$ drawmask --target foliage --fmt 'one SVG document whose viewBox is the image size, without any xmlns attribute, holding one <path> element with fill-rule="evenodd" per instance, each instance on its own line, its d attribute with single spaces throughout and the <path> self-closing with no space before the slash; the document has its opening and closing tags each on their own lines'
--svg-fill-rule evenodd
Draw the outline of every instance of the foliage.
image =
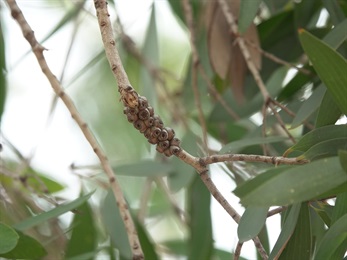
<svg viewBox="0 0 347 260">
<path fill-rule="evenodd" d="M 232 14 L 238 18 L 240 35 L 232 34 L 219 2 L 190 0 L 195 32 L 186 20 L 187 12 L 183 1 L 169 0 L 167 6 L 179 38 L 161 25 L 165 18 L 159 11 L 161 1 L 152 1 L 143 42 L 135 35 L 129 36 L 120 16 L 116 19 L 113 10 L 119 11 L 118 1 L 110 1 L 111 19 L 116 23 L 118 46 L 124 67 L 136 91 L 147 98 L 166 124 L 174 129 L 184 149 L 195 156 L 236 153 L 279 156 L 309 160 L 308 164 L 287 166 L 245 162 L 222 163 L 223 167 L 210 167 L 210 176 L 222 175 L 232 180 L 236 187 L 233 191 L 245 209 L 233 238 L 242 243 L 259 236 L 265 248 L 269 236 L 276 242 L 266 251 L 270 259 L 342 259 L 347 253 L 347 127 L 346 123 L 347 105 L 347 3 L 341 0 L 317 1 L 263 0 L 229 1 Z M 111 72 L 104 57 L 102 44 L 98 37 L 97 49 L 93 49 L 77 68 L 63 67 L 73 75 L 65 82 L 82 115 L 91 127 L 111 161 L 126 196 L 146 259 L 162 259 L 166 257 L 194 259 L 230 259 L 235 252 L 218 248 L 215 243 L 213 219 L 218 217 L 211 209 L 211 194 L 192 168 L 177 158 L 167 158 L 156 152 L 125 118 Z M 71 170 L 80 177 L 81 188 L 78 198 L 61 199 L 59 193 L 65 189 L 65 184 L 36 169 L 31 163 L 31 157 L 22 153 L 13 140 L 2 138 L 0 149 L 1 160 L 0 169 L 0 258 L 32 258 L 100 259 L 106 255 L 111 259 L 131 259 L 131 250 L 119 208 L 98 165 L 71 166 Z M 60 41 L 58 32 L 73 24 L 76 28 L 70 43 L 79 42 L 78 30 L 89 24 L 87 0 L 74 5 L 63 1 L 55 7 L 61 9 L 62 17 L 42 39 Z M 10 58 L 5 55 L 8 34 L 1 23 L 0 30 L 0 122 L 5 125 L 6 104 L 12 84 L 6 65 Z M 252 74 L 237 42 L 242 36 L 251 54 L 250 61 L 254 64 L 265 84 L 269 97 L 264 96 Z M 278 210 L 282 223 L 278 238 L 267 231 L 270 210 Z M 187 42 L 190 36 L 198 51 L 188 50 Z M 73 220 L 66 220 L 66 212 L 73 212 Z M 210 150 L 206 152 L 205 133 Z M 250 258 L 241 249 L 241 256 Z M 9 12 L 8 8 L 2 8 L 0 12 Z M 53 101 L 52 112 L 57 108 Z"/>
</svg>

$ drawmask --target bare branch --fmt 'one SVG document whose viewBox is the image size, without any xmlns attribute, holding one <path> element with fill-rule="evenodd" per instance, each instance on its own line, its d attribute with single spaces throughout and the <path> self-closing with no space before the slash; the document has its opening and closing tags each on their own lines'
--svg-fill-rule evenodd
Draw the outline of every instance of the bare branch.
<svg viewBox="0 0 347 260">
<path fill-rule="evenodd" d="M 309 161 L 304 159 L 292 158 L 288 158 L 280 156 L 265 156 L 259 155 L 237 154 L 221 154 L 219 155 L 213 155 L 206 157 L 202 158 L 201 157 L 199 162 L 203 165 L 206 165 L 221 162 L 231 162 L 235 161 L 254 162 L 259 162 L 268 163 L 276 165 L 282 164 L 291 165 L 299 165 L 308 163 Z"/>
<path fill-rule="evenodd" d="M 33 31 L 27 22 L 22 12 L 18 6 L 15 0 L 7 0 L 7 3 L 11 11 L 11 15 L 18 23 L 22 31 L 25 38 L 31 46 L 33 53 L 34 53 L 41 68 L 51 85 L 56 95 L 60 97 L 83 133 L 85 137 L 90 144 L 93 150 L 98 157 L 104 170 L 107 175 L 121 213 L 127 232 L 130 244 L 133 251 L 133 259 L 142 259 L 144 258 L 135 227 L 119 184 L 105 154 L 98 143 L 87 124 L 82 118 L 75 106 L 72 100 L 64 91 L 57 78 L 51 71 L 44 57 L 43 52 L 45 49 L 36 39 Z M 127 86 L 129 82 L 122 66 L 118 67 L 117 62 L 121 65 L 119 57 L 113 53 L 108 54 L 115 58 L 116 62 L 111 64 L 114 71 L 122 70 L 123 75 L 118 82 L 118 86 L 121 87 Z M 114 48 L 107 48 L 110 49 L 114 49 L 115 41 L 109 38 L 109 34 L 105 34 L 106 39 L 108 44 Z M 105 25 L 107 24 L 104 20 L 102 28 L 111 28 Z"/>
</svg>

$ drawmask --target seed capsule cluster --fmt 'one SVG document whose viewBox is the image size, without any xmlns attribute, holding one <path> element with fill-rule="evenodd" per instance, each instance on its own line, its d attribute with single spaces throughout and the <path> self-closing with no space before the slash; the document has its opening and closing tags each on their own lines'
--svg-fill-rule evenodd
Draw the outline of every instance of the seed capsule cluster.
<svg viewBox="0 0 347 260">
<path fill-rule="evenodd" d="M 125 107 L 123 112 L 127 117 L 128 121 L 133 124 L 135 128 L 147 138 L 148 142 L 152 144 L 156 144 L 156 150 L 161 153 L 162 153 L 168 157 L 172 155 L 176 154 L 181 150 L 180 145 L 180 141 L 177 137 L 176 139 L 174 130 L 168 127 L 164 127 L 163 121 L 161 119 L 158 115 L 155 115 L 154 110 L 148 103 L 146 97 L 138 96 L 137 99 L 137 104 L 134 106 L 129 106 L 128 103 L 123 101 Z"/>
</svg>

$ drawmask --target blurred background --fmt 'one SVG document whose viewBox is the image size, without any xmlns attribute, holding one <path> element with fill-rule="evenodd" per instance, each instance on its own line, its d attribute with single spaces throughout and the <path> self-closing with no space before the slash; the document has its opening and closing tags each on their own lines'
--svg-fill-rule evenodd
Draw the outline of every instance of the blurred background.
<svg viewBox="0 0 347 260">
<path fill-rule="evenodd" d="M 162 259 L 187 259 L 187 249 L 195 222 L 198 230 L 193 236 L 200 236 L 201 243 L 192 246 L 206 248 L 211 259 L 230 259 L 237 242 L 237 225 L 205 189 L 192 168 L 175 158 L 164 158 L 126 120 L 115 81 L 105 57 L 93 1 L 22 0 L 17 2 L 37 38 L 47 50 L 44 54 L 51 69 L 74 102 L 108 156 L 134 214 L 151 238 Z M 62 102 L 55 95 L 24 38 L 18 25 L 12 18 L 5 2 L 1 0 L 1 27 L 5 58 L 6 94 L 1 97 L 4 108 L 0 120 L 1 166 L 9 171 L 2 178 L 0 194 L 5 201 L 17 196 L 19 204 L 2 205 L 2 219 L 14 223 L 43 210 L 52 209 L 56 204 L 74 200 L 87 193 L 95 190 L 89 204 L 93 231 L 85 229 L 97 238 L 93 243 L 94 254 L 84 258 L 109 259 L 118 254 L 123 260 L 129 257 L 125 236 L 119 235 L 115 219 L 114 199 L 107 190 L 107 180 L 94 153 Z M 191 81 L 192 50 L 189 41 L 190 36 L 179 1 L 151 0 L 110 1 L 108 6 L 122 60 L 131 83 L 139 93 L 147 98 L 167 126 L 174 128 L 177 136 L 181 139 L 183 148 L 197 156 L 203 156 L 202 133 L 198 109 L 195 104 Z M 218 64 L 224 47 L 218 43 L 218 30 L 212 38 L 213 30 L 208 24 L 208 4 L 192 1 L 197 44 L 202 64 L 217 93 L 210 90 L 208 81 L 199 75 L 198 85 L 207 132 L 209 149 L 217 153 L 224 145 L 238 140 L 242 142 L 235 146 L 233 152 L 263 154 L 262 148 L 259 144 L 249 145 L 245 140 L 262 136 L 262 98 L 255 83 L 235 51 L 231 64 Z M 259 33 L 250 32 L 250 39 L 264 49 L 300 66 L 304 61 L 293 23 L 317 30 L 326 26 L 329 21 L 328 13 L 322 4 L 316 4 L 304 22 L 298 14 L 299 7 L 292 1 L 263 1 L 255 19 Z M 258 52 L 254 56 L 271 94 L 281 97 L 294 111 L 315 92 L 316 84 L 305 78 L 293 93 L 281 92 L 296 74 L 297 70 L 264 58 Z M 241 214 L 244 210 L 232 192 L 237 184 L 266 169 L 267 165 L 237 163 L 226 165 L 221 163 L 211 166 L 210 170 L 213 181 L 227 199 Z M 60 248 L 66 248 L 71 235 L 74 212 L 68 212 L 59 217 L 55 227 L 64 235 L 59 235 L 46 226 L 40 238 L 54 234 L 62 238 Z M 273 216 L 266 221 L 269 234 L 268 246 L 272 247 L 280 230 L 280 216 Z M 281 155 L 289 145 L 289 140 L 271 139 L 270 155 Z M 271 136 L 284 137 L 272 114 L 268 116 L 267 131 Z M 256 253 L 253 243 L 247 241 L 240 255 L 248 259 L 256 259 Z M 313 112 L 297 123 L 291 132 L 296 138 L 304 132 L 303 120 L 313 121 Z M 218 95 L 227 101 L 236 115 L 231 116 L 219 102 Z M 239 66 L 239 77 L 232 68 L 225 72 L 219 68 Z M 280 113 L 287 125 L 294 121 L 287 114 Z M 235 80 L 243 81 L 241 90 L 237 90 Z M 67 249 L 66 254 L 72 256 L 80 255 Z M 289 23 L 294 27 L 282 29 L 284 23 Z M 32 183 L 23 180 L 23 176 L 32 179 Z M 269 19 L 274 19 L 271 23 L 265 24 Z M 58 253 L 51 249 L 50 255 Z M 49 244 L 56 245 L 54 239 Z M 219 48 L 221 53 L 213 52 Z"/>
</svg>

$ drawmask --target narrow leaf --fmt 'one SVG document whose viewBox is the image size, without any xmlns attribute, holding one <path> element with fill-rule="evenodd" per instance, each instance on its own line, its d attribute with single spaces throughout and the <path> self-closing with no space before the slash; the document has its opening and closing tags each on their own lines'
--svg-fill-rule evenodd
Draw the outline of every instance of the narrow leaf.
<svg viewBox="0 0 347 260">
<path fill-rule="evenodd" d="M 281 253 L 284 249 L 294 231 L 300 211 L 301 205 L 299 204 L 294 204 L 288 209 L 289 211 L 288 215 L 285 221 L 280 234 L 269 256 L 269 259 L 276 259 Z"/>
<path fill-rule="evenodd" d="M 321 104 L 319 108 L 318 114 L 316 120 L 315 127 L 318 128 L 327 125 L 333 125 L 340 117 L 342 113 L 338 106 L 336 104 L 331 95 L 328 91 L 326 91 Z"/>
<path fill-rule="evenodd" d="M 261 0 L 242 0 L 240 3 L 240 9 L 238 23 L 238 27 L 240 34 L 244 33 L 253 21 L 258 11 Z"/>
<path fill-rule="evenodd" d="M 347 104 L 346 100 L 347 92 L 347 61 L 338 53 L 333 49 L 323 42 L 309 33 L 302 29 L 299 29 L 299 37 L 303 47 L 311 62 L 320 78 L 327 88 L 332 95 L 336 103 L 344 114 L 347 114 Z"/>
<path fill-rule="evenodd" d="M 343 138 L 347 137 L 347 125 L 327 125 L 329 126 L 324 126 L 313 130 L 308 133 L 301 138 L 298 142 L 287 150 L 284 154 L 284 156 L 286 156 L 290 153 L 294 151 L 300 151 L 305 152 L 313 146 L 321 142 L 337 138 Z"/>
<path fill-rule="evenodd" d="M 312 160 L 316 158 L 320 158 L 337 155 L 339 149 L 347 150 L 347 137 L 345 138 L 337 138 L 320 142 L 309 149 L 302 155 L 300 157 L 310 160 Z"/>
<path fill-rule="evenodd" d="M 326 91 L 326 88 L 322 85 L 315 89 L 314 91 L 310 97 L 304 102 L 303 101 L 302 105 L 297 112 L 295 116 L 291 125 L 291 128 L 295 128 L 302 124 L 305 120 L 306 120 L 318 109 L 322 102 L 322 100 Z"/>
<path fill-rule="evenodd" d="M 235 188 L 234 193 L 240 198 L 243 205 L 265 206 L 280 205 L 286 205 L 301 202 L 315 198 L 347 182 L 347 176 L 340 165 L 337 157 L 331 157 L 313 162 L 306 165 L 293 167 L 278 174 L 273 174 L 273 170 L 268 174 L 264 173 L 247 182 L 242 185 L 242 188 Z M 259 177 L 265 174 L 270 176 L 269 178 Z"/>
<path fill-rule="evenodd" d="M 239 242 L 244 242 L 249 240 L 257 236 L 263 227 L 265 223 L 267 216 L 268 211 L 268 207 L 267 207 L 248 206 L 242 216 L 237 230 L 238 234 Z"/>
<path fill-rule="evenodd" d="M 144 161 L 137 162 L 135 163 L 122 165 L 113 167 L 113 168 L 117 175 L 135 176 L 140 177 L 148 177 L 165 176 L 172 172 L 172 167 L 171 165 L 167 163 L 163 163 L 151 160 L 142 160 Z"/>
<path fill-rule="evenodd" d="M 19 238 L 19 236 L 14 229 L 13 229 L 9 226 L 5 224 L 0 222 L 0 242 L 1 240 L 0 247 L 0 255 L 4 253 L 6 253 L 12 250 L 17 245 Z"/>
<path fill-rule="evenodd" d="M 207 260 L 211 259 L 212 249 L 213 249 L 212 230 L 211 217 L 210 204 L 211 198 L 210 194 L 203 183 L 199 178 L 195 177 L 194 181 L 189 189 L 189 212 L 191 217 L 190 222 L 189 228 L 190 228 L 189 255 L 188 259 L 193 260 L 197 259 L 202 260 L 206 259 Z"/>
<path fill-rule="evenodd" d="M 332 259 L 331 257 L 339 247 L 347 238 L 347 214 L 345 214 L 334 223 L 329 229 L 322 239 L 320 243 L 317 248 L 316 254 L 315 255 L 315 259 Z"/>
<path fill-rule="evenodd" d="M 121 259 L 131 259 L 132 254 L 125 227 L 123 222 L 113 193 L 109 191 L 102 205 L 101 210 L 101 214 L 104 225 L 107 232 L 111 236 L 112 245 L 119 250 L 119 252 Z"/>
<path fill-rule="evenodd" d="M 347 151 L 345 150 L 341 150 L 339 151 L 338 152 L 338 153 L 340 161 L 341 166 L 347 174 Z"/>
<path fill-rule="evenodd" d="M 0 22 L 0 126 L 1 124 L 1 118 L 4 110 L 6 95 L 6 79 L 5 74 L 6 70 L 5 49 L 5 43 L 4 39 L 2 26 Z"/>
<path fill-rule="evenodd" d="M 311 228 L 310 219 L 309 208 L 307 203 L 302 203 L 301 206 L 300 211 L 295 228 L 294 232 L 280 257 L 281 260 L 302 259 L 310 259 L 311 255 L 312 245 Z"/>
<path fill-rule="evenodd" d="M 71 257 L 86 254 L 91 252 L 95 253 L 97 242 L 97 234 L 95 224 L 93 217 L 93 213 L 90 206 L 86 200 L 82 205 L 78 207 L 77 212 L 74 216 L 71 225 L 72 231 L 70 240 L 68 242 L 65 254 L 66 257 Z M 83 259 L 93 259 L 93 255 L 88 258 L 86 257 Z"/>
<path fill-rule="evenodd" d="M 34 226 L 38 225 L 52 218 L 58 217 L 59 216 L 67 212 L 77 208 L 91 197 L 94 192 L 94 191 L 88 194 L 73 201 L 67 204 L 57 206 L 57 207 L 51 210 L 32 217 L 25 220 L 13 226 L 15 228 L 22 231 Z"/>
<path fill-rule="evenodd" d="M 243 139 L 226 144 L 219 152 L 220 154 L 227 153 L 236 152 L 242 148 L 255 145 L 266 144 L 280 142 L 284 141 L 289 139 L 287 137 L 279 136 L 273 136 L 271 137 L 259 137 L 249 138 Z"/>
</svg>

